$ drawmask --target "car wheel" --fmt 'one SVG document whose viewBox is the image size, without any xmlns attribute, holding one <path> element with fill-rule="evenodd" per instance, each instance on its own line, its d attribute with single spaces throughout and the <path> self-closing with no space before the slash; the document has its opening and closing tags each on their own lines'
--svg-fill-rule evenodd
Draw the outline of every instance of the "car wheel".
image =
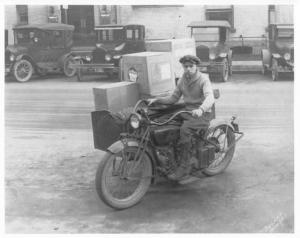
<svg viewBox="0 0 300 238">
<path fill-rule="evenodd" d="M 266 66 L 264 65 L 262 65 L 261 71 L 262 75 L 266 75 Z"/>
<path fill-rule="evenodd" d="M 32 76 L 34 70 L 31 62 L 25 59 L 23 59 L 21 60 L 16 62 L 13 67 L 13 75 L 16 81 L 17 80 L 19 82 L 25 82 L 29 81 Z"/>
<path fill-rule="evenodd" d="M 278 63 L 276 59 L 272 59 L 272 79 L 273 81 L 277 81 L 278 79 L 278 74 L 279 76 L 278 69 Z"/>
<path fill-rule="evenodd" d="M 228 81 L 229 73 L 229 66 L 228 61 L 225 57 L 222 62 L 223 62 L 223 65 L 221 75 L 221 81 L 224 82 Z"/>
<path fill-rule="evenodd" d="M 64 66 L 63 68 L 64 74 L 68 77 L 73 77 L 76 73 L 77 72 L 76 68 L 70 67 L 70 64 L 74 64 L 76 63 L 73 57 L 71 56 L 69 57 L 67 57 L 64 62 Z"/>
</svg>

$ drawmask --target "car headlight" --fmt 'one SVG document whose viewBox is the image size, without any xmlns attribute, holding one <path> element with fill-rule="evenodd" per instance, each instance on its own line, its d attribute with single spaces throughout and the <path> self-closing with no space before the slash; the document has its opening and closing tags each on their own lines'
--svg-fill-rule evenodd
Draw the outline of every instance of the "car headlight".
<svg viewBox="0 0 300 238">
<path fill-rule="evenodd" d="M 291 55 L 289 53 L 285 53 L 284 55 L 284 59 L 288 61 L 289 60 L 291 59 Z"/>
<path fill-rule="evenodd" d="M 216 55 L 212 53 L 210 55 L 209 53 L 209 58 L 210 60 L 214 60 L 216 57 Z"/>
<path fill-rule="evenodd" d="M 9 58 L 11 60 L 9 61 L 14 61 L 15 59 L 15 55 L 11 54 Z"/>
<path fill-rule="evenodd" d="M 112 60 L 111 59 L 111 55 L 110 54 L 106 54 L 105 56 L 105 60 L 108 61 Z"/>
<path fill-rule="evenodd" d="M 121 57 L 121 55 L 116 55 L 112 57 L 115 59 L 120 59 Z"/>
<path fill-rule="evenodd" d="M 102 44 L 98 43 L 96 45 L 97 48 L 100 48 Z"/>
<path fill-rule="evenodd" d="M 136 114 L 132 114 L 130 118 L 130 123 L 131 127 L 135 129 L 139 128 L 141 120 L 141 116 L 140 115 L 135 113 Z"/>
<path fill-rule="evenodd" d="M 88 61 L 91 61 L 93 59 L 89 56 L 87 56 L 84 58 Z"/>
</svg>

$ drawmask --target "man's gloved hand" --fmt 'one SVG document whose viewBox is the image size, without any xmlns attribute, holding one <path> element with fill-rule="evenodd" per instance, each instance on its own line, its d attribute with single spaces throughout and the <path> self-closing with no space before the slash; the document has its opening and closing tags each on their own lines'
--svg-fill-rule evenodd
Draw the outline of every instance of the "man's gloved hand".
<svg viewBox="0 0 300 238">
<path fill-rule="evenodd" d="M 194 117 L 198 117 L 198 118 L 202 116 L 204 112 L 203 109 L 196 109 L 192 111 L 192 116 Z"/>
<path fill-rule="evenodd" d="M 151 99 L 147 99 L 148 105 L 149 106 L 156 102 L 158 99 L 156 98 L 149 98 Z"/>
</svg>

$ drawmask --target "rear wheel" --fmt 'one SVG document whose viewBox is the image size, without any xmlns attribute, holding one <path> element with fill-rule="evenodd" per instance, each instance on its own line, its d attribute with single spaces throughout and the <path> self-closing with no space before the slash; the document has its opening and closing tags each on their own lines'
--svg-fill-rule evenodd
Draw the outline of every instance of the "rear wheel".
<svg viewBox="0 0 300 238">
<path fill-rule="evenodd" d="M 96 176 L 96 189 L 99 196 L 105 204 L 116 209 L 123 209 L 128 208 L 138 203 L 146 193 L 151 183 L 152 175 L 152 163 L 148 154 L 146 153 L 135 162 L 134 158 L 137 151 L 137 147 L 127 147 L 118 154 L 106 153 L 98 168 Z"/>
<path fill-rule="evenodd" d="M 213 160 L 210 164 L 208 168 L 207 168 L 202 171 L 205 175 L 210 176 L 216 175 L 222 172 L 227 168 L 231 161 L 233 157 L 235 149 L 235 136 L 233 131 L 232 128 L 226 125 L 219 125 L 218 127 L 212 128 L 209 129 L 207 139 L 219 145 L 219 147 L 215 152 L 215 156 Z"/>
<path fill-rule="evenodd" d="M 29 81 L 33 74 L 34 68 L 33 70 L 33 66 L 30 61 L 26 60 L 27 59 L 23 59 L 21 60 L 16 62 L 13 67 L 13 75 L 16 81 L 17 80 L 19 82 L 25 82 Z"/>
</svg>

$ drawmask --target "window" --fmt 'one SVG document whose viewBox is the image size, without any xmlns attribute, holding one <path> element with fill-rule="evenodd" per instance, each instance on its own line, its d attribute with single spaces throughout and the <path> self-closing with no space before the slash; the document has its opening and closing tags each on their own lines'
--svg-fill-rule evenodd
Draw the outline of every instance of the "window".
<svg viewBox="0 0 300 238">
<path fill-rule="evenodd" d="M 18 18 L 18 23 L 19 25 L 23 25 L 28 24 L 28 6 L 26 5 L 16 5 L 16 7 Z"/>
<path fill-rule="evenodd" d="M 63 48 L 64 46 L 64 40 L 63 31 L 53 31 L 52 34 L 52 47 L 55 48 Z"/>
<path fill-rule="evenodd" d="M 206 20 L 224 20 L 229 22 L 231 26 L 232 29 L 234 29 L 234 12 L 233 7 L 232 5 L 226 6 L 219 6 L 215 5 L 217 6 L 206 6 L 206 10 L 205 12 L 206 16 Z"/>
<path fill-rule="evenodd" d="M 219 41 L 219 28 L 193 28 L 193 35 L 196 41 Z"/>
</svg>

